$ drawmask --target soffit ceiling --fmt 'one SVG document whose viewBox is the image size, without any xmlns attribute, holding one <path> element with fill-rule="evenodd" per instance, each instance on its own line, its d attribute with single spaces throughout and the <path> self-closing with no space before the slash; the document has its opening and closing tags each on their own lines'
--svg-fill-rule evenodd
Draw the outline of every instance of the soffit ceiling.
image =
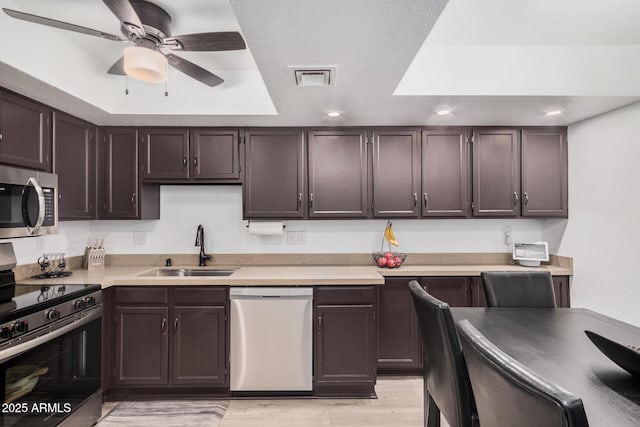
<svg viewBox="0 0 640 427">
<path fill-rule="evenodd" d="M 640 4 L 632 0 L 563 0 L 428 0 L 230 0 L 154 1 L 172 14 L 174 34 L 231 30 L 241 31 L 248 44 L 246 52 L 179 53 L 227 80 L 223 86 L 211 89 L 175 71 L 170 73 L 168 98 L 162 95 L 165 87 L 129 81 L 130 95 L 124 95 L 126 78 L 106 75 L 106 70 L 121 56 L 123 44 L 17 21 L 0 13 L 0 37 L 11 42 L 0 45 L 0 81 L 2 85 L 99 124 L 126 125 L 291 125 L 562 124 L 572 123 L 640 100 L 640 32 L 635 24 L 640 17 Z M 119 24 L 100 0 L 0 0 L 0 5 L 119 34 Z M 338 68 L 333 87 L 296 87 L 291 66 L 332 66 Z M 550 109 L 563 109 L 565 114 L 553 118 L 542 115 Z M 439 117 L 434 113 L 444 107 L 454 111 L 450 116 Z M 330 109 L 344 113 L 335 120 L 325 116 Z"/>
</svg>

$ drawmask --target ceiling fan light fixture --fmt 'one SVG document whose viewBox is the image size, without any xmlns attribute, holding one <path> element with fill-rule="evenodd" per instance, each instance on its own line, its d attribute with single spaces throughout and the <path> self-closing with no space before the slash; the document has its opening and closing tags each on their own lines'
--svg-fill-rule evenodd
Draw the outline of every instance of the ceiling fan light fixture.
<svg viewBox="0 0 640 427">
<path fill-rule="evenodd" d="M 157 83 L 164 83 L 167 79 L 167 58 L 159 52 L 148 48 L 136 46 L 131 46 L 124 49 L 124 71 L 130 77 L 144 82 Z"/>
</svg>

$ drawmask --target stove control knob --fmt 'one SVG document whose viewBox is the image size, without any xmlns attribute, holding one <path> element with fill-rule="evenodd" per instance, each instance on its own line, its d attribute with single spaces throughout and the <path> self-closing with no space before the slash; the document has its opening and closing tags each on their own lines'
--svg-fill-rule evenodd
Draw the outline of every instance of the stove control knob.
<svg viewBox="0 0 640 427">
<path fill-rule="evenodd" d="M 46 319 L 49 320 L 55 320 L 59 318 L 60 318 L 60 314 L 59 310 L 55 309 L 51 309 L 46 312 Z"/>
<path fill-rule="evenodd" d="M 22 333 L 27 331 L 28 329 L 28 323 L 25 321 L 17 320 L 19 321 L 14 322 L 13 327 L 12 325 L 11 332 L 14 333 Z"/>
<path fill-rule="evenodd" d="M 96 304 L 96 302 L 95 297 L 91 296 L 87 296 L 84 300 L 86 306 L 91 306 Z"/>
<path fill-rule="evenodd" d="M 0 328 L 0 338 L 2 339 L 6 339 L 10 338 L 11 334 L 11 330 L 9 327 L 3 326 L 4 327 Z"/>
<path fill-rule="evenodd" d="M 86 305 L 86 303 L 83 299 L 79 299 L 75 301 L 74 306 L 75 309 L 78 310 L 84 309 Z"/>
</svg>

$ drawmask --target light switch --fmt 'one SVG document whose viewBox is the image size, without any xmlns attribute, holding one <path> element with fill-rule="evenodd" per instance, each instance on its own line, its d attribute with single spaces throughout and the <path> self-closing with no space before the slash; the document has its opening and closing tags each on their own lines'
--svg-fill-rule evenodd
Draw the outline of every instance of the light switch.
<svg viewBox="0 0 640 427">
<path fill-rule="evenodd" d="M 306 244 L 306 232 L 304 231 L 298 231 L 297 234 L 297 241 L 298 245 L 302 245 Z"/>
<path fill-rule="evenodd" d="M 145 231 L 134 231 L 133 235 L 134 245 L 146 245 L 147 243 L 147 232 Z"/>
<path fill-rule="evenodd" d="M 295 231 L 287 231 L 286 234 L 287 245 L 296 245 L 297 243 L 297 236 Z"/>
</svg>

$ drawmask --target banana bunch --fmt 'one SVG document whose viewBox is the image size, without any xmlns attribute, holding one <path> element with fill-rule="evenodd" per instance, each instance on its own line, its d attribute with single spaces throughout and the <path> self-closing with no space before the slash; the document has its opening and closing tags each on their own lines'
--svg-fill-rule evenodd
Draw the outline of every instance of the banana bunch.
<svg viewBox="0 0 640 427">
<path fill-rule="evenodd" d="M 388 221 L 385 229 L 384 234 L 385 239 L 389 242 L 389 244 L 394 246 L 398 246 L 398 242 L 395 238 L 392 227 L 392 222 Z"/>
</svg>

